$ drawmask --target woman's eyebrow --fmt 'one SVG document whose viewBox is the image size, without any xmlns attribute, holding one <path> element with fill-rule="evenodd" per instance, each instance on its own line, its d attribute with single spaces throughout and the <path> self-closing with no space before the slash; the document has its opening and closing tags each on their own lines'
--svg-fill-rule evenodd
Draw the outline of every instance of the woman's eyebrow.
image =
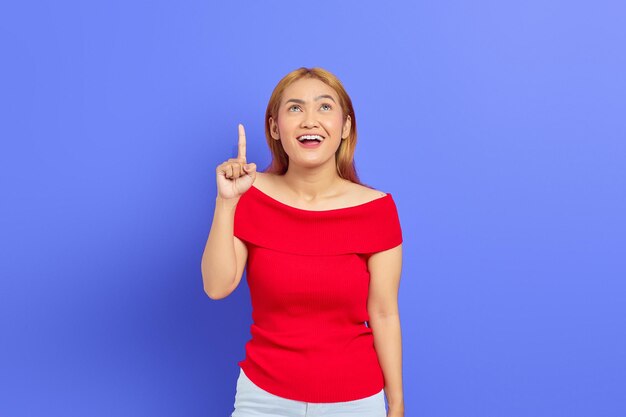
<svg viewBox="0 0 626 417">
<path fill-rule="evenodd" d="M 288 100 L 287 99 L 286 103 L 293 102 L 300 104 L 304 104 L 305 103 L 303 100 L 299 99 L 292 98 Z M 316 96 L 315 100 L 318 100 L 322 98 L 327 98 L 335 102 L 335 101 L 332 96 L 328 95 L 321 95 L 317 97 Z"/>
<path fill-rule="evenodd" d="M 334 103 L 335 101 L 332 96 L 328 95 L 321 95 L 317 97 L 316 96 L 315 100 L 318 100 L 322 98 L 327 98 L 333 101 Z"/>
</svg>

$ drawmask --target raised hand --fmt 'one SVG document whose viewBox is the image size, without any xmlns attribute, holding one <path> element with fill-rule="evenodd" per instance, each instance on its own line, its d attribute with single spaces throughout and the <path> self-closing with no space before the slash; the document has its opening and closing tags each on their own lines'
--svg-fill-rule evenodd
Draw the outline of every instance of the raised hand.
<svg viewBox="0 0 626 417">
<path fill-rule="evenodd" d="M 239 123 L 238 128 L 239 135 L 238 144 L 238 153 L 237 158 L 231 158 L 216 167 L 216 176 L 218 192 L 219 197 L 223 199 L 237 199 L 251 187 L 256 177 L 256 164 L 253 163 L 247 164 L 246 159 L 246 142 L 245 131 L 243 125 Z"/>
</svg>

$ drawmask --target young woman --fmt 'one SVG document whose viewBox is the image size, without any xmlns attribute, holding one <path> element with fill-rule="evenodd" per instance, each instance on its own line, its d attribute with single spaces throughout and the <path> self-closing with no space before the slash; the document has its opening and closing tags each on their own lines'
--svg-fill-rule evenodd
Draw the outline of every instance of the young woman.
<svg viewBox="0 0 626 417">
<path fill-rule="evenodd" d="M 357 138 L 355 115 L 351 100 L 341 83 L 334 75 L 324 69 L 303 67 L 289 73 L 275 87 L 268 104 L 265 119 L 265 133 L 272 155 L 271 165 L 263 172 L 257 172 L 255 163 L 247 163 L 245 130 L 240 124 L 238 156 L 219 165 L 216 170 L 218 192 L 213 221 L 202 259 L 202 273 L 205 291 L 211 299 L 223 299 L 236 289 L 246 268 L 253 310 L 252 339 L 245 345 L 246 357 L 241 362 L 232 417 L 263 416 L 318 416 L 403 417 L 401 330 L 397 302 L 402 260 L 402 234 L 397 210 L 392 196 L 361 183 L 355 170 L 353 157 Z M 390 410 L 385 410 L 384 393 Z"/>
</svg>

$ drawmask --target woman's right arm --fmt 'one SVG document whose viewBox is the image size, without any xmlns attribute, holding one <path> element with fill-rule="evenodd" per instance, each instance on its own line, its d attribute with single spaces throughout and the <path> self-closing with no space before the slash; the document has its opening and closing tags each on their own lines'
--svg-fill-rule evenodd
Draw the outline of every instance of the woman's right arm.
<svg viewBox="0 0 626 417">
<path fill-rule="evenodd" d="M 247 248 L 241 240 L 233 235 L 236 201 L 223 200 L 218 196 L 216 201 L 212 226 L 203 254 L 201 268 L 205 293 L 212 299 L 219 299 L 224 298 L 233 292 L 241 280 L 247 259 Z"/>
<path fill-rule="evenodd" d="M 221 164 L 216 169 L 216 174 L 218 193 L 216 200 L 212 225 L 204 250 L 201 263 L 201 270 L 203 281 L 204 291 L 212 299 L 220 299 L 226 297 L 235 290 L 241 279 L 248 255 L 246 246 L 240 239 L 234 236 L 234 225 L 235 209 L 240 197 L 251 187 L 256 177 L 256 163 L 246 164 L 246 140 L 243 125 L 239 124 L 239 141 L 237 158 L 232 158 Z"/>
</svg>

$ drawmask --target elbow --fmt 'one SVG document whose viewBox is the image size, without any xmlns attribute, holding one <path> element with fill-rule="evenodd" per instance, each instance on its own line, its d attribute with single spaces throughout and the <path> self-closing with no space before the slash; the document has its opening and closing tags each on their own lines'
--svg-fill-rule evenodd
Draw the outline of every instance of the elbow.
<svg viewBox="0 0 626 417">
<path fill-rule="evenodd" d="M 231 287 L 234 279 L 224 279 L 224 277 L 207 267 L 207 265 L 203 263 L 201 267 L 201 273 L 203 281 L 203 290 L 208 297 L 213 300 L 219 300 L 227 297 L 235 289 Z"/>
<path fill-rule="evenodd" d="M 205 284 L 204 289 L 205 294 L 211 299 L 214 300 L 219 300 L 225 298 L 229 295 L 229 293 L 219 292 L 214 289 L 208 288 Z"/>
<path fill-rule="evenodd" d="M 203 288 L 205 293 L 210 299 L 215 300 L 219 300 L 227 297 L 232 291 L 225 291 L 213 288 L 206 285 L 206 280 L 203 286 Z"/>
<path fill-rule="evenodd" d="M 205 287 L 204 290 L 205 294 L 211 299 L 214 300 L 218 300 L 224 297 L 222 297 L 213 292 L 209 290 Z"/>
<path fill-rule="evenodd" d="M 213 300 L 217 300 L 221 299 L 225 297 L 221 292 L 217 291 L 214 287 L 207 285 L 208 280 L 203 275 L 203 288 L 204 292 L 209 298 Z"/>
<path fill-rule="evenodd" d="M 205 275 L 204 270 L 202 270 L 203 288 L 204 292 L 210 299 L 217 300 L 221 298 L 217 293 L 214 288 L 213 288 L 206 283 L 211 282 L 211 278 Z"/>
</svg>

